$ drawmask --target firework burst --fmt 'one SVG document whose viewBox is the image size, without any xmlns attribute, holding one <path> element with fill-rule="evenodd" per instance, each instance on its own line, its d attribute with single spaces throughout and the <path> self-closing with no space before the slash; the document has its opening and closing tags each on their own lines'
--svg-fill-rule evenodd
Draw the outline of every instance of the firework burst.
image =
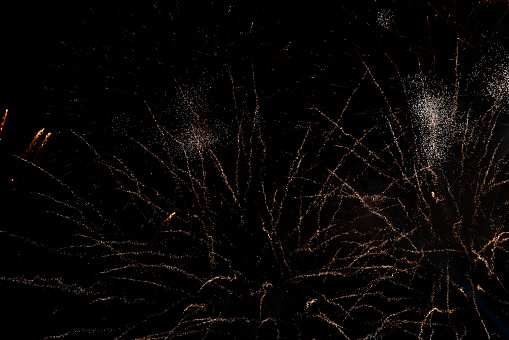
<svg viewBox="0 0 509 340">
<path fill-rule="evenodd" d="M 2 236 L 42 256 L 24 272 L 12 270 L 1 277 L 2 283 L 53 293 L 58 306 L 50 318 L 52 326 L 40 332 L 49 339 L 84 337 L 126 339 L 223 338 L 300 339 L 333 337 L 342 339 L 502 337 L 507 334 L 507 221 L 509 173 L 506 134 L 506 82 L 503 68 L 476 88 L 469 80 L 463 55 L 472 54 L 474 39 L 467 43 L 458 36 L 468 29 L 458 24 L 460 9 L 451 22 L 442 15 L 451 8 L 418 3 L 365 12 L 355 6 L 334 8 L 343 20 L 319 32 L 325 39 L 318 45 L 299 45 L 283 34 L 263 41 L 262 18 L 271 32 L 278 26 L 267 13 L 234 3 L 227 6 L 207 3 L 197 19 L 191 7 L 155 5 L 137 12 L 112 9 L 117 19 L 88 27 L 104 33 L 106 42 L 91 41 L 66 48 L 78 57 L 97 62 L 99 68 L 88 75 L 88 63 L 65 67 L 81 77 L 57 101 L 54 107 L 75 107 L 75 122 L 52 136 L 53 152 L 44 163 L 34 159 L 47 141 L 41 129 L 25 154 L 15 160 L 38 172 L 33 190 L 48 211 L 44 218 L 55 223 L 43 232 L 2 231 Z M 432 28 L 442 22 L 456 33 L 437 62 Z M 426 23 L 426 37 L 412 34 L 401 14 L 406 13 Z M 374 35 L 383 40 L 398 37 L 407 47 L 363 46 Z M 481 58 L 473 67 L 479 76 L 487 63 Z M 94 17 L 110 17 L 110 12 L 95 11 Z M 91 82 L 90 91 L 76 90 Z"/>
</svg>

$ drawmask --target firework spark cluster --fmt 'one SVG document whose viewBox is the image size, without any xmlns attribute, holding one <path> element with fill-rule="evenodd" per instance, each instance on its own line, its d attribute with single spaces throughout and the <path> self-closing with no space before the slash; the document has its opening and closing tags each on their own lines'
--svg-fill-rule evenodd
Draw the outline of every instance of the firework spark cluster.
<svg viewBox="0 0 509 340">
<path fill-rule="evenodd" d="M 431 83 L 427 80 L 421 78 L 420 83 L 415 91 L 415 98 L 412 104 L 412 114 L 415 118 L 417 128 L 419 137 L 419 146 L 423 154 L 423 158 L 427 160 L 430 164 L 436 164 L 445 160 L 451 146 L 458 138 L 463 127 L 460 122 L 462 118 L 460 113 L 457 109 L 457 98 L 452 91 L 445 90 L 443 86 Z"/>
<path fill-rule="evenodd" d="M 114 47 L 92 39 L 85 46 L 66 44 L 67 49 L 87 61 L 97 61 L 101 67 L 91 75 L 84 74 L 80 64 L 68 66 L 81 81 L 58 97 L 52 107 L 76 105 L 76 123 L 53 134 L 51 147 L 37 134 L 25 155 L 16 156 L 16 174 L 22 166 L 34 179 L 30 190 L 47 212 L 41 215 L 53 224 L 45 231 L 2 229 L 1 239 L 32 251 L 34 265 L 24 272 L 14 269 L 0 276 L 1 283 L 54 295 L 60 310 L 47 317 L 53 324 L 37 335 L 50 339 L 102 338 L 107 339 L 255 339 L 427 339 L 502 338 L 509 334 L 508 316 L 509 169 L 507 147 L 507 72 L 502 68 L 477 85 L 471 81 L 493 67 L 483 58 L 468 59 L 478 38 L 489 45 L 489 38 L 468 29 L 469 22 L 449 7 L 411 1 L 411 5 L 390 2 L 371 12 L 352 6 L 333 8 L 342 20 L 315 32 L 324 38 L 319 44 L 299 42 L 291 33 L 275 35 L 270 15 L 236 3 L 224 7 L 206 4 L 205 17 L 189 25 L 192 9 L 180 4 L 175 7 L 151 6 L 146 24 L 134 11 L 116 18 L 113 26 L 95 28 L 114 42 Z M 445 25 L 453 37 L 442 37 L 448 50 L 439 55 L 433 25 Z M 399 38 L 399 44 L 370 46 L 374 35 L 381 40 Z M 424 38 L 404 22 L 402 12 L 414 18 L 417 32 L 426 32 Z M 46 160 L 34 159 L 45 144 Z M 93 90 L 75 91 L 82 85 L 91 82 Z M 36 156 L 26 156 L 39 142 Z M 477 70 L 469 78 L 468 67 Z"/>
</svg>

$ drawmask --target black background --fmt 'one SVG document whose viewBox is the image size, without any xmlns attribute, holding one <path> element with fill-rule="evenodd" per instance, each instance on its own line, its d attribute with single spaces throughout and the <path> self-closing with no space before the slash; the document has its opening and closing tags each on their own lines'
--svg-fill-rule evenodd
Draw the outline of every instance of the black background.
<svg viewBox="0 0 509 340">
<path fill-rule="evenodd" d="M 382 78 L 389 64 L 383 56 L 388 53 L 407 74 L 418 74 L 417 54 L 423 67 L 451 78 L 450 66 L 456 49 L 456 36 L 471 37 L 472 55 L 483 55 L 479 47 L 482 34 L 496 34 L 492 40 L 503 44 L 508 28 L 504 4 L 489 5 L 477 2 L 436 1 L 432 4 L 419 1 L 371 1 L 363 3 L 355 1 L 338 2 L 325 4 L 309 3 L 304 4 L 258 3 L 246 6 L 245 14 L 240 21 L 250 17 L 250 11 L 256 13 L 255 22 L 260 28 L 254 41 L 263 47 L 255 50 L 253 59 L 261 69 L 261 86 L 269 94 L 278 93 L 264 101 L 274 112 L 273 121 L 305 120 L 311 106 L 321 106 L 326 110 L 341 106 L 366 69 L 357 57 L 345 54 L 358 52 Z M 114 62 L 98 52 L 95 56 L 84 56 L 69 50 L 68 46 L 88 47 L 97 39 L 111 45 L 112 52 L 122 52 L 125 47 L 112 32 L 107 19 L 115 11 L 121 18 L 135 12 L 134 27 L 142 22 L 144 5 L 117 4 L 108 1 L 98 4 L 83 2 L 60 4 L 30 3 L 2 4 L 0 11 L 0 112 L 9 111 L 1 142 L 1 166 L 2 196 L 6 198 L 1 208 L 0 228 L 16 234 L 39 239 L 65 237 L 56 235 L 41 236 L 46 225 L 60 223 L 42 212 L 46 203 L 29 194 L 35 188 L 43 190 L 52 184 L 40 184 L 38 175 L 32 170 L 21 170 L 14 155 L 21 156 L 36 132 L 42 128 L 58 133 L 68 127 L 81 131 L 93 130 L 109 122 L 109 115 L 101 116 L 94 108 L 103 107 L 106 112 L 118 110 L 116 99 L 98 88 L 105 84 L 93 78 L 96 66 Z M 33 339 L 90 323 L 86 298 L 72 297 L 60 291 L 1 282 L 0 287 L 2 317 L 0 333 L 7 334 L 7 338 Z M 22 276 L 51 275 L 56 271 L 85 282 L 94 271 L 94 265 L 74 259 L 63 259 L 27 245 L 25 241 L 19 239 L 12 241 L 2 240 L 1 261 L 5 276 Z M 196 11 L 196 17 L 190 8 L 202 3 L 189 4 L 178 34 L 184 55 L 175 57 L 171 62 L 185 69 L 190 62 L 185 53 L 202 48 L 193 34 L 193 28 L 221 16 L 211 11 Z M 387 6 L 395 7 L 396 23 L 403 34 L 396 38 L 375 25 L 378 10 Z M 142 66 L 141 77 L 121 85 L 127 87 L 139 84 L 148 97 L 151 90 L 160 86 L 157 68 L 151 78 L 151 63 Z M 89 105 L 68 106 L 69 86 L 93 89 Z M 383 98 L 374 96 L 354 104 L 352 111 L 370 111 L 384 105 Z M 344 123 L 354 131 L 362 131 L 371 122 L 350 115 Z M 404 97 L 395 90 L 393 96 L 389 86 L 397 81 L 392 79 L 386 81 L 388 95 L 394 103 L 404 103 Z M 290 61 L 282 63 L 275 55 L 289 43 Z M 330 92 L 330 82 L 345 85 L 350 91 Z M 250 46 L 239 46 L 239 59 L 250 53 Z M 272 143 L 289 144 L 295 142 L 282 135 Z M 63 167 L 68 160 L 60 159 L 52 163 Z M 276 131 L 282 127 L 275 123 L 266 129 Z M 87 170 L 76 170 L 77 176 L 86 176 Z M 15 184 L 8 182 L 14 173 L 17 177 Z M 283 110 L 290 115 L 280 115 Z"/>
</svg>

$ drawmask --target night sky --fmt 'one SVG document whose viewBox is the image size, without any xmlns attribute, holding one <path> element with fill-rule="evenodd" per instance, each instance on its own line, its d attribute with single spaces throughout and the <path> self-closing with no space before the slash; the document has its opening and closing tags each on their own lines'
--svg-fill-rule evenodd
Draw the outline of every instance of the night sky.
<svg viewBox="0 0 509 340">
<path fill-rule="evenodd" d="M 0 339 L 509 339 L 509 143 L 507 139 L 509 119 L 509 31 L 506 1 L 342 1 L 300 4 L 246 1 L 196 1 L 78 2 L 65 5 L 1 4 L 0 124 L 0 172 L 2 204 L 0 208 Z"/>
</svg>

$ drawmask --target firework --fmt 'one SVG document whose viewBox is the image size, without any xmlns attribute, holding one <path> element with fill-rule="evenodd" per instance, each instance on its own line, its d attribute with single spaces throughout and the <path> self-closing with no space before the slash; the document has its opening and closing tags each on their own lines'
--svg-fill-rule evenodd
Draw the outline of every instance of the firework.
<svg viewBox="0 0 509 340">
<path fill-rule="evenodd" d="M 90 66 L 79 63 L 57 76 L 77 81 L 55 99 L 54 107 L 74 107 L 71 128 L 54 134 L 51 155 L 35 158 L 50 136 L 39 132 L 25 154 L 15 158 L 35 171 L 33 191 L 48 212 L 42 217 L 55 223 L 43 232 L 3 230 L 2 237 L 27 247 L 47 264 L 41 269 L 36 258 L 29 255 L 30 266 L 23 271 L 12 270 L 1 277 L 3 283 L 44 293 L 51 291 L 56 310 L 48 317 L 53 324 L 39 333 L 47 338 L 99 337 L 121 339 L 227 338 L 300 339 L 333 337 L 342 339 L 502 337 L 507 334 L 507 214 L 508 157 L 505 136 L 506 75 L 502 66 L 482 84 L 472 85 L 490 67 L 486 59 L 465 57 L 476 53 L 474 36 L 489 40 L 460 24 L 462 9 L 415 2 L 377 7 L 373 12 L 350 6 L 334 9 L 342 20 L 312 32 L 322 41 L 317 46 L 286 32 L 272 37 L 277 21 L 263 10 L 233 3 L 227 6 L 208 4 L 197 14 L 185 5 L 113 9 L 96 8 L 93 15 L 108 17 L 115 12 L 115 20 L 90 25 L 89 30 L 102 32 L 107 42 L 75 42 L 66 48 L 84 59 L 98 61 L 99 69 L 89 74 L 82 71 Z M 433 30 L 442 25 L 452 32 L 438 42 Z M 374 35 L 383 43 L 396 37 L 402 41 L 392 45 L 369 45 Z M 414 18 L 420 26 L 415 34 L 402 13 Z M 76 90 L 92 83 L 90 91 Z"/>
</svg>

